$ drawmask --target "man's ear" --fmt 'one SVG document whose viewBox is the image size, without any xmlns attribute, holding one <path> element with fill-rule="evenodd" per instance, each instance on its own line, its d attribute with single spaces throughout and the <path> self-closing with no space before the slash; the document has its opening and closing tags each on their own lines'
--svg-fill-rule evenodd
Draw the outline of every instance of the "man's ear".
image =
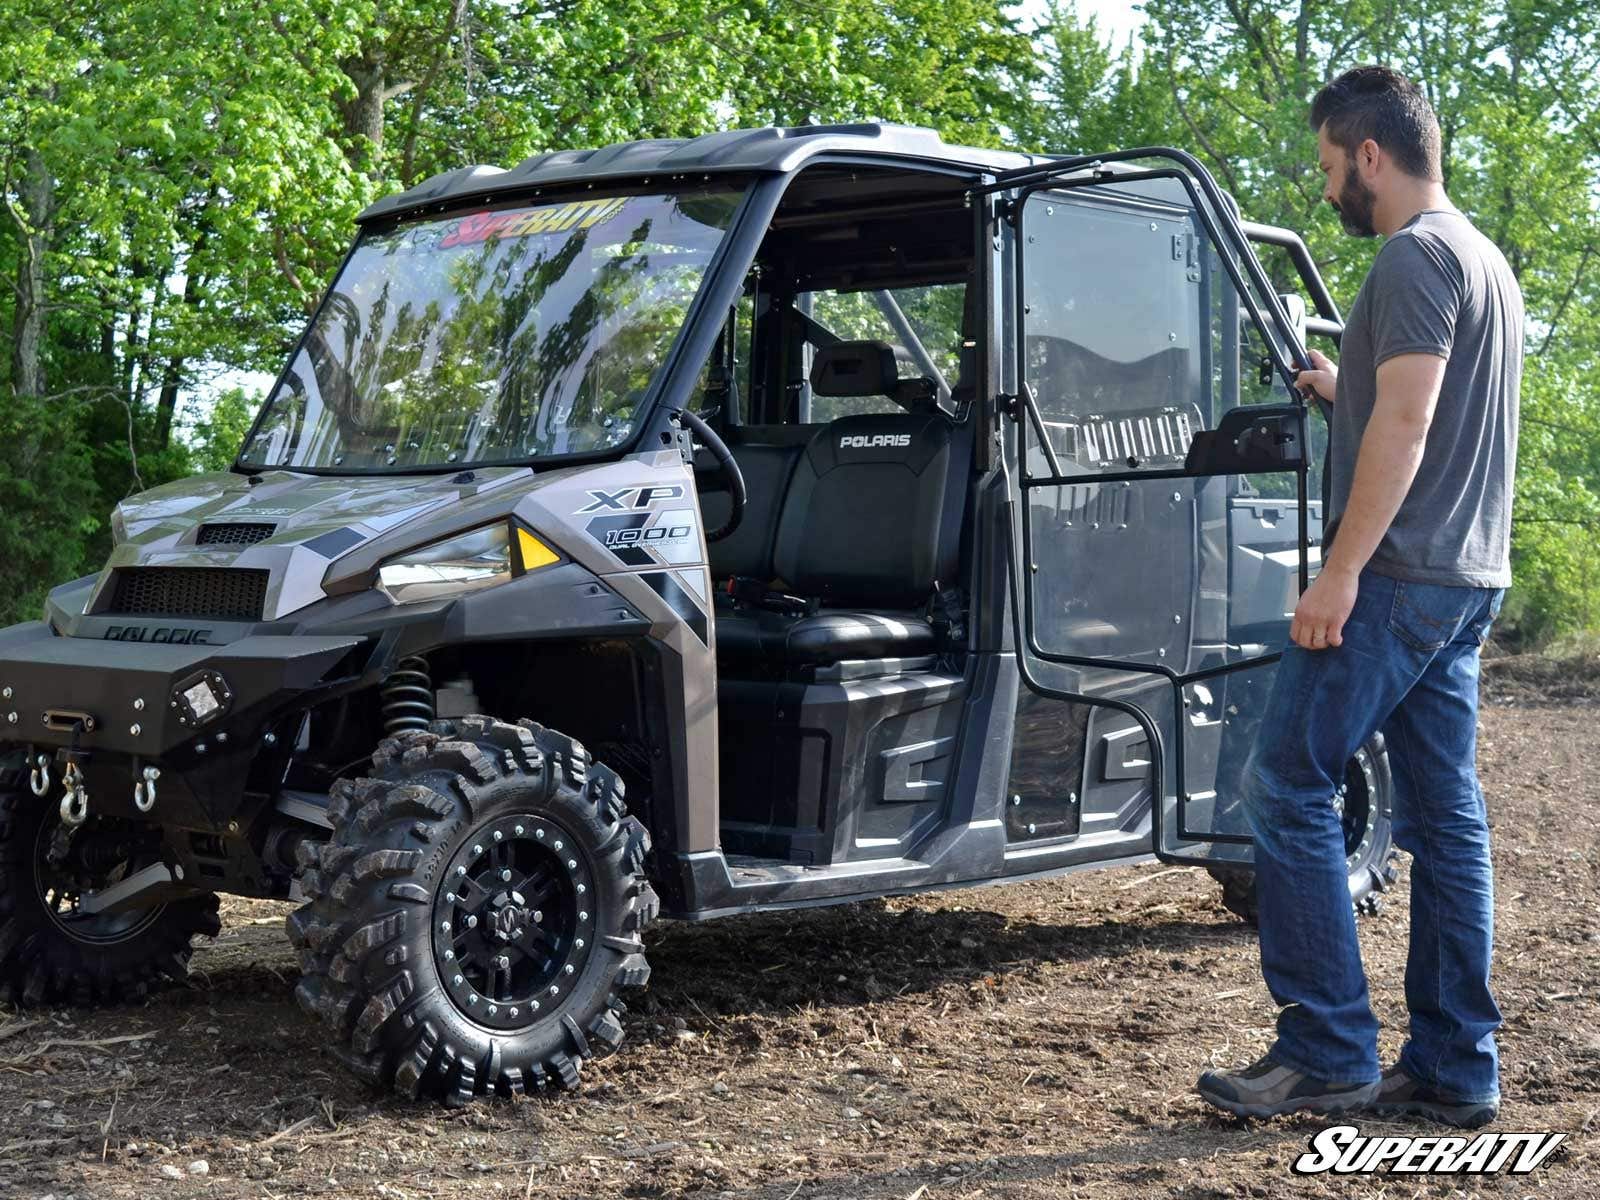
<svg viewBox="0 0 1600 1200">
<path fill-rule="evenodd" d="M 1370 181 L 1378 171 L 1382 152 L 1381 148 L 1375 140 L 1369 138 L 1363 140 L 1355 150 L 1355 159 L 1359 170 L 1364 180 Z"/>
</svg>

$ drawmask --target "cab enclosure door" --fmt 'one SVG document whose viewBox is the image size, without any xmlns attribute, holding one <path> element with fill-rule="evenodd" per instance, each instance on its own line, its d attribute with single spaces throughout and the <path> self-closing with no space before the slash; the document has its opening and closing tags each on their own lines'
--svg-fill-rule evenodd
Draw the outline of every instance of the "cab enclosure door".
<svg viewBox="0 0 1600 1200">
<path fill-rule="evenodd" d="M 1008 191 L 1011 389 L 1005 460 L 1014 480 L 1013 576 L 1018 657 L 1024 681 L 1038 693 L 1088 707 L 1081 781 L 1086 814 L 1104 791 L 1124 815 L 1147 802 L 1156 854 L 1173 862 L 1248 862 L 1251 845 L 1238 788 L 1297 599 L 1309 579 L 1320 531 L 1320 505 L 1308 504 L 1310 415 L 1290 383 L 1304 350 L 1227 202 L 1198 163 L 1177 151 L 1140 151 L 1149 159 L 1013 173 Z"/>
</svg>

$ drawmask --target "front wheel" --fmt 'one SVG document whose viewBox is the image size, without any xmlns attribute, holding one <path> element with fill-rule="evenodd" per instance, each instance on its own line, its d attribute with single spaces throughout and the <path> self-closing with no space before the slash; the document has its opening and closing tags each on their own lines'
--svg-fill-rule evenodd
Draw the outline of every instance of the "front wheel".
<svg viewBox="0 0 1600 1200">
<path fill-rule="evenodd" d="M 185 982 L 194 935 L 215 936 L 220 930 L 218 897 L 211 893 L 120 912 L 91 914 L 79 908 L 84 893 L 119 881 L 160 858 L 158 845 L 149 840 L 160 831 L 96 814 L 67 837 L 55 802 L 38 799 L 27 791 L 25 770 L 0 771 L 0 994 L 24 1005 L 65 1002 L 86 1006 L 138 1001 L 165 981 Z"/>
<path fill-rule="evenodd" d="M 575 1087 L 582 1062 L 615 1050 L 623 1039 L 617 988 L 643 986 L 649 974 L 640 934 L 659 906 L 643 871 L 649 835 L 626 811 L 621 781 L 572 739 L 528 722 L 514 725 L 470 716 L 389 738 L 373 756 L 375 777 L 337 784 L 329 811 L 335 828 L 328 843 L 303 849 L 299 884 L 311 902 L 289 917 L 288 931 L 303 960 L 297 1000 L 333 1030 L 336 1054 L 360 1077 L 408 1095 L 464 1104 L 478 1096 Z"/>
<path fill-rule="evenodd" d="M 1381 896 L 1397 882 L 1396 852 L 1393 846 L 1391 816 L 1393 786 L 1388 756 L 1381 734 L 1376 734 L 1360 748 L 1347 765 L 1340 789 L 1332 801 L 1343 830 L 1351 901 L 1358 915 L 1375 915 L 1381 910 Z M 1253 926 L 1258 923 L 1259 913 L 1254 872 L 1247 866 L 1216 866 L 1207 870 L 1222 886 L 1221 902 L 1227 909 Z"/>
</svg>

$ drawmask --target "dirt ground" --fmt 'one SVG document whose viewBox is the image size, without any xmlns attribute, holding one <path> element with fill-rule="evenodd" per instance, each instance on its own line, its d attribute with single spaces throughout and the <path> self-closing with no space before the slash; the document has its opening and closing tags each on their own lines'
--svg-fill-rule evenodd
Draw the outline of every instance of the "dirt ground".
<svg viewBox="0 0 1600 1200">
<path fill-rule="evenodd" d="M 231 902 L 222 937 L 196 954 L 194 984 L 133 1010 L 0 1012 L 1 1197 L 534 1197 L 912 1200 L 1331 1195 L 1393 1199 L 1423 1195 L 1600 1196 L 1600 787 L 1591 771 L 1600 751 L 1593 663 L 1559 670 L 1499 659 L 1486 665 L 1481 767 L 1496 829 L 1504 1110 L 1497 1129 L 1568 1131 L 1568 1145 L 1532 1176 L 1453 1181 L 1291 1175 L 1289 1165 L 1323 1123 L 1309 1118 L 1250 1124 L 1213 1115 L 1191 1091 L 1201 1069 L 1250 1061 L 1270 1042 L 1274 1009 L 1258 974 L 1254 936 L 1221 908 L 1210 880 L 1188 868 L 1091 872 L 1047 882 L 650 931 L 653 983 L 628 1016 L 629 1045 L 587 1071 L 580 1095 L 451 1111 L 390 1099 L 356 1083 L 322 1054 L 320 1034 L 291 999 L 297 967 L 281 931 L 285 905 Z M 1363 924 L 1363 944 L 1388 1058 L 1399 1048 L 1407 899 L 1404 882 L 1381 916 Z M 1434 1132 L 1429 1126 L 1360 1119 L 1363 1133 Z"/>
</svg>

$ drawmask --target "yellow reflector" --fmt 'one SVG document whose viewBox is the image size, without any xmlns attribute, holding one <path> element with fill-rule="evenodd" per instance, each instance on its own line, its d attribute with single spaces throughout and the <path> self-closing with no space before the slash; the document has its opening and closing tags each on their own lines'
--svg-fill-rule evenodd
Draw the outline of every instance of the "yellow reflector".
<svg viewBox="0 0 1600 1200">
<path fill-rule="evenodd" d="M 559 555 L 526 530 L 518 528 L 517 533 L 521 564 L 524 571 L 532 571 L 559 561 Z"/>
</svg>

